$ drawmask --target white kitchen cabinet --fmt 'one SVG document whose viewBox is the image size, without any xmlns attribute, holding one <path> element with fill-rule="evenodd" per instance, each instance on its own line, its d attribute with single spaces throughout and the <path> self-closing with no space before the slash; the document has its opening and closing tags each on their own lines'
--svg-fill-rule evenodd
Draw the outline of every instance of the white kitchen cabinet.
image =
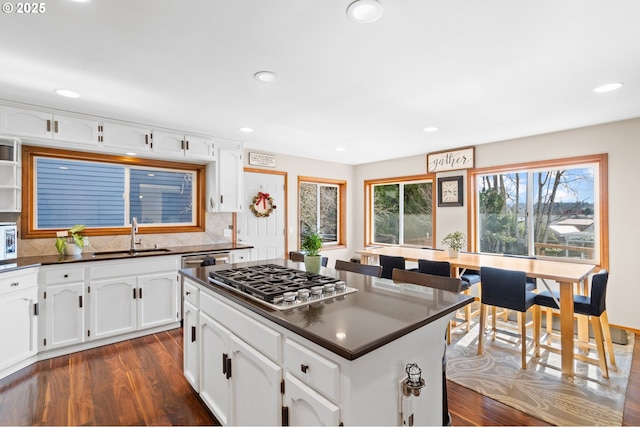
<svg viewBox="0 0 640 427">
<path fill-rule="evenodd" d="M 200 159 L 210 161 L 214 160 L 213 142 L 210 138 L 154 130 L 152 136 L 153 147 L 152 152 L 156 154 L 174 157 L 183 157 L 186 159 Z"/>
<path fill-rule="evenodd" d="M 216 156 L 216 161 L 210 162 L 207 166 L 207 210 L 210 212 L 238 212 L 242 211 L 242 178 L 243 174 L 242 143 L 235 141 L 214 138 L 214 148 L 217 152 Z"/>
<path fill-rule="evenodd" d="M 285 392 L 283 402 L 285 417 L 288 419 L 286 425 L 299 426 L 308 426 L 312 425 L 317 426 L 337 426 L 340 422 L 340 408 L 288 372 L 285 372 Z"/>
<path fill-rule="evenodd" d="M 183 312 L 183 346 L 184 350 L 183 367 L 184 375 L 196 392 L 200 392 L 199 359 L 200 361 L 199 350 L 200 335 L 199 328 L 199 309 L 194 305 L 185 300 Z"/>
<path fill-rule="evenodd" d="M 20 212 L 21 208 L 21 176 L 20 153 L 20 142 L 16 139 L 2 139 L 0 142 L 0 150 L 3 154 L 0 157 L 0 212 Z"/>
<path fill-rule="evenodd" d="M 178 276 L 176 272 L 171 272 L 137 276 L 138 297 L 137 299 L 138 309 L 138 316 L 137 329 L 144 329 L 179 321 L 180 317 L 178 301 L 179 297 Z"/>
<path fill-rule="evenodd" d="M 200 315 L 200 396 L 222 425 L 281 425 L 281 402 L 280 385 L 282 377 L 282 368 L 233 334 L 223 326 L 201 310 Z"/>
<path fill-rule="evenodd" d="M 107 122 L 102 123 L 101 147 L 122 154 L 132 152 L 138 155 L 150 153 L 152 149 L 151 129 L 146 127 Z"/>
<path fill-rule="evenodd" d="M 89 117 L 79 117 L 61 114 L 57 114 L 47 111 L 42 111 L 6 106 L 0 106 L 0 128 L 3 133 L 23 137 L 27 137 L 66 142 L 88 146 L 98 146 L 99 121 Z"/>
<path fill-rule="evenodd" d="M 37 353 L 38 326 L 37 317 L 38 308 L 37 275 L 37 269 L 28 269 L 3 272 L 0 276 L 0 343 L 0 378 L 10 374 L 28 365 L 34 361 Z"/>
<path fill-rule="evenodd" d="M 251 253 L 250 249 L 238 249 L 230 252 L 230 262 L 233 263 L 247 262 L 251 260 Z"/>
<path fill-rule="evenodd" d="M 90 315 L 90 339 L 96 339 L 133 332 L 137 329 L 137 294 L 136 277 L 132 276 L 103 280 L 92 281 L 89 289 L 90 299 L 89 311 Z"/>
<path fill-rule="evenodd" d="M 84 293 L 85 287 L 84 282 L 76 283 L 52 286 L 48 286 L 43 293 L 42 303 L 43 307 L 45 327 L 43 329 L 45 334 L 40 341 L 42 350 L 47 350 L 70 345 L 84 343 L 86 333 L 85 322 L 85 311 L 84 306 L 86 301 Z"/>
</svg>

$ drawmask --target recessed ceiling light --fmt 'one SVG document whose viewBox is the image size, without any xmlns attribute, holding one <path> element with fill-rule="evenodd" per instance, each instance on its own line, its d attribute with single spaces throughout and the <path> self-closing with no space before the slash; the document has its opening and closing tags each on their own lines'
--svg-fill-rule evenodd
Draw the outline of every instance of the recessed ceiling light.
<svg viewBox="0 0 640 427">
<path fill-rule="evenodd" d="M 243 127 L 239 128 L 239 131 L 246 133 L 250 133 L 254 131 L 254 129 L 249 127 Z"/>
<path fill-rule="evenodd" d="M 382 4 L 381 4 L 376 0 L 356 0 L 347 7 L 347 15 L 352 22 L 361 23 L 368 23 L 376 21 L 382 16 L 383 10 Z"/>
<path fill-rule="evenodd" d="M 425 133 L 426 132 L 435 132 L 439 130 L 437 127 L 432 126 L 430 127 L 426 127 L 423 129 Z"/>
<path fill-rule="evenodd" d="M 613 82 L 615 83 L 610 83 L 602 85 L 593 89 L 593 91 L 597 93 L 601 93 L 613 91 L 619 89 L 624 84 L 621 82 Z"/>
<path fill-rule="evenodd" d="M 136 156 L 137 154 L 132 152 L 128 152 L 126 153 L 125 154 L 125 155 L 132 156 Z"/>
<path fill-rule="evenodd" d="M 345 149 L 347 148 L 342 147 L 338 147 L 337 149 L 336 147 L 336 151 L 342 152 L 347 150 Z"/>
<path fill-rule="evenodd" d="M 65 89 L 56 89 L 55 92 L 59 95 L 66 97 L 73 98 L 78 98 L 80 95 L 76 92 L 71 90 Z"/>
<path fill-rule="evenodd" d="M 278 75 L 276 73 L 269 71 L 259 71 L 254 74 L 254 78 L 258 80 L 259 81 L 266 83 L 270 83 L 274 82 L 278 79 Z"/>
</svg>

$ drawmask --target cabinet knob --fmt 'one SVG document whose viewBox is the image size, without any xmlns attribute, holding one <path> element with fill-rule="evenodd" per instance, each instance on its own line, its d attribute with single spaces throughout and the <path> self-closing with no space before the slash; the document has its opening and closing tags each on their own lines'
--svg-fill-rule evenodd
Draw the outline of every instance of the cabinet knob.
<svg viewBox="0 0 640 427">
<path fill-rule="evenodd" d="M 64 274 L 63 278 L 64 276 L 64 278 L 68 278 L 68 274 Z"/>
<path fill-rule="evenodd" d="M 309 366 L 304 364 L 301 364 L 300 368 L 303 373 L 307 373 L 308 369 L 309 369 Z"/>
<path fill-rule="evenodd" d="M 191 294 L 191 292 L 190 291 L 186 291 L 185 294 L 186 296 L 187 294 L 187 296 Z"/>
</svg>

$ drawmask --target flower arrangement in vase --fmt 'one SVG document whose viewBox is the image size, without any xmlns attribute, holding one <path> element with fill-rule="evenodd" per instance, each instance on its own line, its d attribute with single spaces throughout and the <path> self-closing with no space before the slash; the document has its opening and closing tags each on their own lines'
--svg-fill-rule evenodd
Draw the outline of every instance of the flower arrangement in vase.
<svg viewBox="0 0 640 427">
<path fill-rule="evenodd" d="M 450 233 L 442 240 L 442 244 L 448 247 L 450 257 L 458 257 L 460 249 L 461 251 L 466 243 L 466 235 L 462 232 L 457 231 Z"/>
</svg>

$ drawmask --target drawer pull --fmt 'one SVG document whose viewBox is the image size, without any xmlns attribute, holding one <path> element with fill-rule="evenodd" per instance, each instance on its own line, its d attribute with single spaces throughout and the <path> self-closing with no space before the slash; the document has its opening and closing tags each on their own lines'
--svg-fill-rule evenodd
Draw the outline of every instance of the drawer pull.
<svg viewBox="0 0 640 427">
<path fill-rule="evenodd" d="M 303 373 L 307 373 L 308 369 L 309 371 L 309 366 L 304 364 L 301 364 L 300 368 Z"/>
<path fill-rule="evenodd" d="M 222 356 L 222 373 L 225 374 L 226 374 L 227 365 L 227 361 L 228 355 L 225 353 L 223 353 Z"/>
<path fill-rule="evenodd" d="M 63 274 L 65 275 L 62 277 L 67 278 L 70 276 L 68 274 Z"/>
<path fill-rule="evenodd" d="M 11 283 L 10 286 L 11 287 L 15 287 L 19 286 L 19 282 L 13 282 L 15 283 Z"/>
<path fill-rule="evenodd" d="M 191 328 L 191 342 L 195 342 L 196 340 L 196 328 L 197 327 L 193 326 Z"/>
<path fill-rule="evenodd" d="M 187 296 L 191 294 L 191 292 L 190 291 L 186 291 L 185 294 Z"/>
</svg>

